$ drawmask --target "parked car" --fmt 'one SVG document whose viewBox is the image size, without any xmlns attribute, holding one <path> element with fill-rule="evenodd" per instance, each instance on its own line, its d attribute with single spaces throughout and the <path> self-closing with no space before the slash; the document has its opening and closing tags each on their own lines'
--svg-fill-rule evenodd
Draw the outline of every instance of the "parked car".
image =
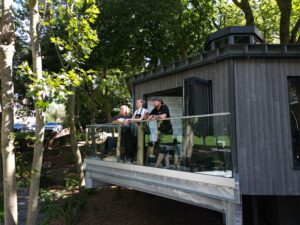
<svg viewBox="0 0 300 225">
<path fill-rule="evenodd" d="M 45 130 L 47 131 L 58 132 L 62 130 L 63 128 L 61 124 L 57 122 L 48 122 L 45 126 Z"/>
<path fill-rule="evenodd" d="M 23 132 L 27 130 L 27 128 L 26 124 L 20 123 L 15 123 L 13 127 L 15 133 L 16 132 Z"/>
<path fill-rule="evenodd" d="M 36 126 L 35 124 L 32 124 L 28 126 L 29 133 L 30 132 L 35 132 Z"/>
</svg>

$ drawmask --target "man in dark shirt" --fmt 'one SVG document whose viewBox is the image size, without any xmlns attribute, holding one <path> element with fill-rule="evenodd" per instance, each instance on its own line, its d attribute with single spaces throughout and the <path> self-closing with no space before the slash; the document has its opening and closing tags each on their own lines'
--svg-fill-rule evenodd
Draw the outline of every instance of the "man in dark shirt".
<svg viewBox="0 0 300 225">
<path fill-rule="evenodd" d="M 170 118 L 170 115 L 168 106 L 164 104 L 161 98 L 159 97 L 153 97 L 152 100 L 153 109 L 150 113 L 148 119 L 148 121 L 155 119 L 159 121 L 158 124 L 159 137 L 163 135 L 173 134 L 171 121 L 166 118 Z M 166 167 L 170 166 L 169 165 L 169 151 L 166 146 L 162 148 L 160 145 L 159 149 L 159 153 L 155 167 L 156 166 L 157 167 L 162 163 L 163 159 L 165 159 Z M 158 138 L 158 144 L 159 142 L 160 137 Z"/>
</svg>

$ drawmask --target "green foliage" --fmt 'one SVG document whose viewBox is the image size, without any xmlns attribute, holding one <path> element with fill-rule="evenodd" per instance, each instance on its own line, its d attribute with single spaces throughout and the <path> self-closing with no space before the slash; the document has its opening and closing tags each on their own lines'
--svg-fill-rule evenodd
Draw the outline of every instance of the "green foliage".
<svg viewBox="0 0 300 225">
<path fill-rule="evenodd" d="M 40 5 L 41 22 L 43 26 L 41 34 L 43 57 L 43 67 L 46 72 L 43 80 L 36 81 L 32 79 L 29 71 L 25 72 L 26 76 L 16 76 L 16 89 L 20 98 L 32 99 L 36 96 L 42 96 L 46 98 L 37 102 L 40 108 L 46 109 L 52 101 L 65 102 L 71 93 L 68 89 L 70 85 L 75 86 L 79 89 L 77 96 L 77 104 L 79 119 L 83 125 L 91 123 L 91 119 L 95 118 L 97 122 L 105 122 L 110 120 L 112 112 L 121 104 L 130 104 L 130 98 L 124 78 L 151 68 L 155 68 L 182 58 L 202 51 L 203 43 L 208 34 L 218 29 L 234 25 L 245 25 L 244 13 L 230 0 L 166 0 L 162 1 L 154 0 L 110 0 L 88 0 L 70 1 L 46 0 Z M 261 30 L 267 43 L 275 43 L 279 41 L 279 25 L 280 15 L 276 0 L 249 0 L 255 19 L 256 26 Z M 30 66 L 30 51 L 28 47 L 27 32 L 23 23 L 29 22 L 24 20 L 28 15 L 27 1 L 17 0 L 22 7 L 17 7 L 17 38 L 16 65 L 20 65 L 24 61 L 28 61 Z M 293 0 L 293 8 L 291 16 L 290 31 L 299 18 L 300 0 Z M 24 98 L 26 91 L 24 83 L 29 83 L 28 95 Z"/>
<path fill-rule="evenodd" d="M 72 80 L 76 80 L 75 85 L 78 86 L 81 81 L 77 78 L 86 72 L 79 66 L 84 63 L 91 53 L 93 48 L 96 46 L 99 40 L 96 31 L 92 27 L 92 25 L 95 21 L 99 13 L 99 11 L 95 0 L 64 1 L 57 2 L 52 0 L 48 0 L 49 8 L 49 20 L 45 21 L 44 23 L 52 33 L 51 42 L 55 44 L 62 68 L 62 72 Z M 63 30 L 57 29 L 58 28 L 63 28 Z"/>
<path fill-rule="evenodd" d="M 167 0 L 161 1 L 155 0 L 151 1 L 145 0 L 133 0 L 129 1 L 123 0 L 113 0 L 111 1 L 99 0 L 99 6 L 102 10 L 96 25 L 101 42 L 95 49 L 92 55 L 91 59 L 94 63 L 90 64 L 105 69 L 114 69 L 118 68 L 131 74 L 146 68 L 153 68 L 196 53 L 202 49 L 203 43 L 206 37 L 211 30 L 211 23 L 210 18 L 213 8 L 213 0 Z"/>
<path fill-rule="evenodd" d="M 127 86 L 125 82 L 125 78 L 149 68 L 154 68 L 181 58 L 198 53 L 202 50 L 204 40 L 211 30 L 211 21 L 209 16 L 213 10 L 213 1 L 173 0 L 158 1 L 138 0 L 127 1 L 123 0 L 118 0 L 106 1 L 100 0 L 98 4 L 101 12 L 94 25 L 101 41 L 93 50 L 86 66 L 96 71 L 97 78 L 94 83 L 86 82 L 80 89 L 78 97 L 80 120 L 83 125 L 91 123 L 91 119 L 95 118 L 97 122 L 106 122 L 110 121 L 115 109 L 118 109 L 121 104 L 131 105 L 130 97 Z"/>
<path fill-rule="evenodd" d="M 280 17 L 280 11 L 278 6 L 276 0 L 249 0 L 250 5 L 252 9 L 255 21 L 255 24 L 263 34 L 264 38 L 267 43 L 279 43 Z M 217 0 L 214 7 L 214 22 L 217 29 L 223 28 L 227 26 L 245 25 L 245 20 L 243 12 L 230 0 Z M 290 27 L 291 31 L 300 17 L 300 0 L 292 0 L 292 9 Z M 299 37 L 300 30 L 297 31 Z"/>
<path fill-rule="evenodd" d="M 62 216 L 64 219 L 66 225 L 76 225 L 76 224 L 80 217 L 82 209 L 85 203 L 88 196 L 86 193 L 82 193 L 77 195 L 76 195 L 66 199 L 64 204 L 62 208 Z"/>
<path fill-rule="evenodd" d="M 70 85 L 77 85 L 79 82 L 74 70 L 67 71 L 67 73 L 63 72 L 60 74 L 44 72 L 43 75 L 43 79 L 37 79 L 27 62 L 25 62 L 19 66 L 18 74 L 20 77 L 27 76 L 30 82 L 26 84 L 28 91 L 27 97 L 35 100 L 37 106 L 44 111 L 48 108 L 51 102 L 65 102 L 70 94 L 73 93 L 67 90 Z"/>
<path fill-rule="evenodd" d="M 42 203 L 42 213 L 44 213 L 45 217 L 42 223 L 43 225 L 47 225 L 51 223 L 51 220 L 55 219 L 60 217 L 64 219 L 64 224 L 69 225 L 75 225 L 78 220 L 81 214 L 82 209 L 88 197 L 95 193 L 95 189 L 82 189 L 79 193 L 71 195 L 72 196 L 67 196 L 63 194 L 58 194 L 58 192 L 52 192 L 44 190 L 41 190 L 40 194 L 40 198 Z"/>
<path fill-rule="evenodd" d="M 41 212 L 45 215 L 45 217 L 42 222 L 43 225 L 47 225 L 50 224 L 51 220 L 55 218 L 58 218 L 61 214 L 61 209 L 57 202 L 61 197 L 61 196 L 54 192 L 50 192 L 46 190 L 41 189 L 40 192 L 40 200 L 42 204 Z"/>
<path fill-rule="evenodd" d="M 75 188 L 78 188 L 79 186 L 79 181 L 77 176 L 75 175 L 71 175 L 69 176 L 64 179 L 65 181 L 65 187 L 67 190 L 71 190 Z"/>
<path fill-rule="evenodd" d="M 15 147 L 16 163 L 16 171 L 17 185 L 20 187 L 28 187 L 30 182 L 30 178 L 31 164 L 33 153 L 33 147 L 35 138 L 33 133 L 17 132 L 19 133 L 14 133 L 14 138 L 15 136 L 14 143 Z"/>
<path fill-rule="evenodd" d="M 121 104 L 130 104 L 130 97 L 125 80 L 126 76 L 124 72 L 118 69 L 114 69 L 96 73 L 97 77 L 94 82 L 85 82 L 78 92 L 77 100 L 77 107 L 79 108 L 80 120 L 81 124 L 85 125 L 91 123 L 91 118 L 94 114 L 98 122 L 105 122 L 110 121 L 111 112 L 115 109 L 118 109 Z"/>
<path fill-rule="evenodd" d="M 212 20 L 216 29 L 221 29 L 230 26 L 241 26 L 245 24 L 245 20 L 243 12 L 230 0 L 217 0 L 215 3 L 214 8 L 214 12 Z"/>
<path fill-rule="evenodd" d="M 58 56 L 61 60 L 61 69 L 57 72 L 51 71 L 53 72 L 43 71 L 43 79 L 36 79 L 28 63 L 24 62 L 18 66 L 18 74 L 21 79 L 27 78 L 28 83 L 26 84 L 27 92 L 27 97 L 34 100 L 37 107 L 45 111 L 49 106 L 51 102 L 65 103 L 70 95 L 74 93 L 68 90 L 70 86 L 79 86 L 83 79 L 92 80 L 94 71 L 90 70 L 85 70 L 80 67 L 90 55 L 92 48 L 96 46 L 98 39 L 96 31 L 92 29 L 91 24 L 94 23 L 99 11 L 94 0 L 68 1 L 64 3 L 50 0 L 45 2 L 46 10 L 41 10 L 41 14 L 46 15 L 47 19 L 42 21 L 42 25 L 46 28 L 47 32 L 51 31 L 53 36 L 50 39 L 51 41 L 57 49 Z M 60 32 L 58 36 L 56 31 L 57 27 L 63 27 L 64 32 Z"/>
<path fill-rule="evenodd" d="M 275 0 L 267 0 L 263 1 L 259 1 L 254 3 L 256 4 L 253 4 L 253 13 L 255 18 L 256 24 L 256 25 L 262 33 L 266 42 L 268 43 L 272 43 L 279 42 L 279 32 L 280 22 L 279 24 L 280 18 L 280 12 Z"/>
</svg>

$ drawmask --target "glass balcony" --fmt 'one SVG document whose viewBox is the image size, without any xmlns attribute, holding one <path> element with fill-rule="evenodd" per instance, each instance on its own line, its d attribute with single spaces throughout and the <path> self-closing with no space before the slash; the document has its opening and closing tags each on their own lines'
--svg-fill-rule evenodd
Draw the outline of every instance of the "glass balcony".
<svg viewBox="0 0 300 225">
<path fill-rule="evenodd" d="M 232 177 L 232 161 L 231 140 L 230 113 L 223 113 L 221 114 L 215 114 L 196 116 L 192 116 L 159 120 L 144 121 L 129 120 L 121 124 L 98 124 L 90 125 L 86 134 L 86 141 L 88 145 L 87 152 L 87 157 L 91 157 L 108 162 L 130 164 L 173 170 L 217 176 L 226 177 Z"/>
</svg>

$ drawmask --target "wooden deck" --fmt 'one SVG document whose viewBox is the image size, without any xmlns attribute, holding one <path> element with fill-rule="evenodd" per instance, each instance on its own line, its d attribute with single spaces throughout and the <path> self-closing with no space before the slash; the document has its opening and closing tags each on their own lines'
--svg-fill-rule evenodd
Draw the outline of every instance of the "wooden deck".
<svg viewBox="0 0 300 225">
<path fill-rule="evenodd" d="M 179 171 L 157 168 L 136 165 L 102 161 L 96 158 L 85 159 L 86 188 L 91 188 L 111 184 L 118 185 L 129 188 L 163 197 L 214 210 L 224 213 L 227 225 L 232 224 L 241 224 L 241 207 L 239 189 L 239 185 L 234 178 L 229 178 L 203 174 L 199 174 Z"/>
</svg>

